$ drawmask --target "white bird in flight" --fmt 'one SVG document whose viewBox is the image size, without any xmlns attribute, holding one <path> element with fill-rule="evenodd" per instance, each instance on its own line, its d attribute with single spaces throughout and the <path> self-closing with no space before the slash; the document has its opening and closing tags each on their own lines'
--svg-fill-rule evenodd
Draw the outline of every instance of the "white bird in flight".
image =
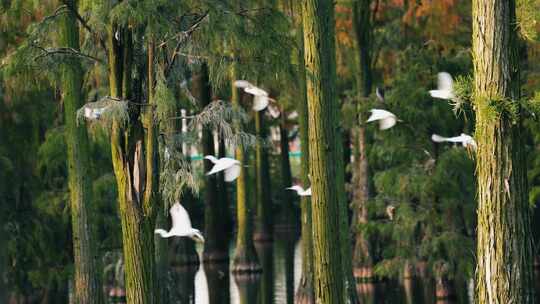
<svg viewBox="0 0 540 304">
<path fill-rule="evenodd" d="M 445 137 L 435 134 L 432 135 L 432 140 L 439 143 L 441 142 L 445 142 L 462 143 L 463 147 L 476 149 L 477 145 L 474 139 L 469 135 L 463 133 L 459 136 L 451 137 Z"/>
<path fill-rule="evenodd" d="M 245 80 L 237 80 L 233 83 L 236 87 L 244 89 L 245 92 L 250 94 L 254 96 L 252 109 L 257 112 L 265 109 L 268 105 L 271 99 L 266 91 L 260 88 L 255 86 L 249 82 Z"/>
<path fill-rule="evenodd" d="M 285 189 L 292 190 L 294 190 L 300 196 L 310 196 L 312 195 L 311 188 L 310 186 L 308 189 L 304 190 L 301 186 L 297 185 L 294 185 Z"/>
<path fill-rule="evenodd" d="M 438 82 L 438 86 L 437 90 L 430 90 L 429 92 L 432 97 L 441 99 L 445 99 L 449 100 L 455 98 L 454 92 L 453 89 L 453 81 L 452 77 L 449 73 L 445 72 L 441 72 L 437 74 Z"/>
<path fill-rule="evenodd" d="M 170 213 L 172 220 L 172 226 L 170 230 L 166 231 L 162 229 L 155 229 L 155 234 L 159 234 L 162 238 L 167 238 L 175 236 L 182 237 L 188 237 L 198 242 L 204 242 L 204 238 L 202 234 L 198 229 L 192 228 L 191 219 L 190 221 L 189 215 L 182 205 L 177 202 L 170 208 Z"/>
<path fill-rule="evenodd" d="M 231 182 L 235 180 L 240 174 L 241 170 L 241 164 L 239 161 L 232 158 L 225 157 L 218 159 L 211 155 L 207 155 L 203 158 L 210 160 L 214 165 L 213 168 L 205 175 L 211 175 L 219 172 L 224 171 L 224 180 L 227 182 Z"/>
<path fill-rule="evenodd" d="M 398 118 L 392 113 L 388 111 L 379 109 L 372 109 L 371 111 L 370 109 L 371 115 L 366 122 L 368 123 L 371 122 L 375 121 L 379 121 L 379 129 L 381 130 L 385 130 L 390 128 L 394 126 L 398 120 Z"/>
</svg>

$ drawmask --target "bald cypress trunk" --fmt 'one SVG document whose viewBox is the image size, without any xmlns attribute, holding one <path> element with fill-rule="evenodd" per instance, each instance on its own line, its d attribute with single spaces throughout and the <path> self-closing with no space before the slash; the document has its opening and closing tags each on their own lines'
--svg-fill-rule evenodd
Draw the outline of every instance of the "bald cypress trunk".
<svg viewBox="0 0 540 304">
<path fill-rule="evenodd" d="M 271 210 L 272 206 L 271 195 L 269 169 L 269 164 L 267 148 L 264 147 L 262 142 L 259 141 L 256 145 L 255 149 L 256 155 L 256 198 L 257 208 L 255 226 L 254 240 L 263 242 L 268 241 L 272 241 L 272 214 Z M 254 112 L 256 134 L 262 139 L 267 139 L 267 133 L 264 116 L 264 111 Z"/>
<path fill-rule="evenodd" d="M 73 236 L 74 264 L 75 271 L 74 278 L 74 301 L 81 304 L 90 303 L 103 303 L 100 275 L 97 265 L 95 243 L 92 233 L 91 216 L 91 193 L 92 189 L 88 173 L 90 158 L 89 143 L 85 125 L 78 126 L 76 120 L 76 112 L 84 103 L 84 98 L 82 93 L 83 71 L 78 58 L 66 58 L 66 62 L 62 66 L 62 79 L 61 86 L 65 113 L 68 173 L 68 182 L 71 206 L 71 216 Z M 62 46 L 79 50 L 79 30 L 74 12 L 69 11 L 61 18 L 60 29 L 60 42 Z M 70 0 L 65 3 L 70 6 L 72 10 L 77 10 L 77 1 Z"/>
<path fill-rule="evenodd" d="M 204 198 L 205 206 L 204 210 L 205 222 L 205 243 L 203 255 L 204 261 L 214 263 L 228 260 L 228 240 L 227 225 L 226 221 L 228 217 L 227 204 L 220 201 L 220 197 L 225 196 L 224 190 L 219 187 L 220 180 L 222 180 L 222 175 L 220 174 L 205 179 L 205 187 Z M 212 94 L 207 64 L 202 64 L 199 79 L 199 99 L 201 108 L 205 107 L 211 103 Z M 212 130 L 204 129 L 202 135 L 202 149 L 203 155 L 212 155 L 217 156 L 214 145 L 214 138 Z M 212 162 L 204 161 L 204 171 L 209 172 L 213 166 Z"/>
<path fill-rule="evenodd" d="M 360 112 L 359 117 L 359 125 L 354 129 L 355 161 L 352 182 L 354 186 L 353 189 L 353 199 L 354 213 L 353 226 L 355 238 L 355 243 L 353 260 L 355 276 L 369 281 L 373 275 L 372 271 L 373 261 L 370 242 L 367 236 L 357 228 L 360 225 L 364 225 L 368 223 L 368 212 L 367 205 L 369 198 L 369 175 L 364 118 Z M 359 69 L 356 78 L 356 87 L 358 94 L 358 102 L 360 102 L 370 95 L 372 88 L 371 53 L 371 10 L 370 8 L 371 0 L 361 0 L 354 3 L 353 10 L 353 21 L 356 38 L 356 59 Z"/>
<path fill-rule="evenodd" d="M 253 241 L 253 230 L 252 205 L 248 199 L 247 190 L 247 180 L 248 174 L 245 165 L 249 162 L 244 147 L 239 146 L 235 148 L 235 159 L 239 161 L 242 165 L 240 174 L 236 181 L 237 219 L 237 229 L 235 253 L 232 272 L 238 274 L 254 272 L 260 272 L 261 270 L 258 260 Z M 232 90 L 231 99 L 233 107 L 240 108 L 241 93 L 238 88 L 231 84 Z M 235 66 L 232 66 L 231 79 L 234 82 L 238 77 Z M 233 122 L 237 131 L 241 129 L 240 121 Z"/>
<path fill-rule="evenodd" d="M 304 57 L 304 39 L 303 32 L 302 1 L 296 1 L 293 9 L 295 14 L 293 18 L 298 33 L 297 38 L 298 51 L 297 56 L 299 64 L 298 77 L 298 99 L 297 107 L 298 113 L 299 131 L 302 150 L 301 159 L 301 179 L 303 186 L 307 188 L 310 183 L 309 176 L 309 157 L 308 114 L 306 78 L 306 73 Z M 301 197 L 301 234 L 302 256 L 302 273 L 297 291 L 295 297 L 295 302 L 301 304 L 308 304 L 314 302 L 313 270 L 313 247 L 312 224 L 312 214 L 311 201 L 309 197 Z"/>
<path fill-rule="evenodd" d="M 476 275 L 476 303 L 534 303 L 534 297 L 532 248 L 528 199 L 524 161 L 521 109 L 517 106 L 517 113 L 511 114 L 503 103 L 517 103 L 519 97 L 519 79 L 515 9 L 515 1 L 473 0 L 473 7 L 474 108 L 476 113 L 477 166 L 478 190 L 477 266 Z"/>
<path fill-rule="evenodd" d="M 154 123 L 154 102 L 152 97 L 154 80 L 154 46 L 151 39 L 148 43 L 147 66 L 148 101 L 138 100 L 136 104 L 130 102 L 130 120 L 126 126 L 116 119 L 112 123 L 110 136 L 113 167 L 117 183 L 120 215 L 122 225 L 123 249 L 125 264 L 126 296 L 128 303 L 155 303 L 156 298 L 155 283 L 155 269 L 153 232 L 155 224 L 156 210 L 156 202 L 158 198 L 158 175 L 157 140 L 156 127 Z M 109 27 L 108 36 L 109 62 L 109 79 L 110 93 L 112 97 L 129 100 L 134 97 L 131 91 L 132 86 L 131 69 L 133 50 L 133 44 L 131 36 L 131 30 L 112 23 Z M 115 39 L 115 34 L 118 30 L 121 40 Z M 139 79 L 139 85 L 143 81 Z"/>
<path fill-rule="evenodd" d="M 304 0 L 302 6 L 304 34 L 305 62 L 307 81 L 308 118 L 309 132 L 309 159 L 312 190 L 312 198 L 314 265 L 314 273 L 315 296 L 316 303 L 344 303 L 350 300 L 348 287 L 352 284 L 348 274 L 352 270 L 346 270 L 346 266 L 350 263 L 350 245 L 348 241 L 348 228 L 344 195 L 344 180 L 343 159 L 340 135 L 338 124 L 338 107 L 335 90 L 334 6 L 332 2 L 319 0 Z"/>
</svg>

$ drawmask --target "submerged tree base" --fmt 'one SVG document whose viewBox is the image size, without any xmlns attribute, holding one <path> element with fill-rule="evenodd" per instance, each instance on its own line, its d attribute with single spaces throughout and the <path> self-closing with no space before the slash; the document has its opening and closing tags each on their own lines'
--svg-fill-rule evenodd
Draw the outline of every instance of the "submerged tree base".
<svg viewBox="0 0 540 304">
<path fill-rule="evenodd" d="M 187 268 L 194 267 L 198 267 L 200 263 L 199 256 L 196 251 L 192 240 L 184 239 L 178 239 L 180 240 L 175 240 L 171 247 L 172 247 L 172 252 L 170 253 L 171 261 L 171 265 L 177 268 L 181 268 L 185 267 Z"/>
<path fill-rule="evenodd" d="M 251 250 L 245 249 L 237 249 L 233 264 L 232 271 L 235 275 L 247 274 L 262 273 L 262 268 L 259 262 L 254 248 L 251 248 Z"/>
<path fill-rule="evenodd" d="M 311 304 L 315 303 L 314 296 L 314 289 L 312 284 L 304 277 L 302 277 L 299 285 L 295 295 L 295 299 L 294 303 L 301 304 Z"/>
<path fill-rule="evenodd" d="M 253 239 L 255 242 L 266 243 L 273 242 L 273 237 L 271 233 L 267 232 L 255 232 L 253 238 Z"/>
<path fill-rule="evenodd" d="M 204 252 L 203 255 L 203 262 L 206 264 L 219 264 L 228 263 L 229 259 L 229 255 L 227 251 L 222 251 L 216 250 L 214 251 Z"/>
</svg>

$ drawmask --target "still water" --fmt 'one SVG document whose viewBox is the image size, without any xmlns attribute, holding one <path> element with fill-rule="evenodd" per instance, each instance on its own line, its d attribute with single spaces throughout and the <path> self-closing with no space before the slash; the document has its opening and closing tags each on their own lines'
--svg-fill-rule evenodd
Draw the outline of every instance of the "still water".
<svg viewBox="0 0 540 304">
<path fill-rule="evenodd" d="M 197 269 L 172 270 L 169 290 L 172 303 L 193 304 L 289 304 L 294 303 L 294 294 L 299 282 L 301 274 L 301 247 L 298 232 L 288 231 L 275 234 L 273 243 L 256 243 L 256 248 L 260 264 L 263 268 L 263 273 L 256 276 L 237 278 L 229 272 L 231 265 L 202 265 Z M 435 284 L 433 280 L 408 279 L 397 282 L 389 282 L 373 284 L 357 284 L 357 290 L 362 303 L 430 304 L 457 303 L 469 303 L 466 283 L 461 288 L 456 288 L 458 294 L 453 301 L 443 300 L 435 301 Z M 230 256 L 233 257 L 234 242 L 231 242 L 230 251 Z M 198 248 L 199 253 L 203 248 Z"/>
</svg>

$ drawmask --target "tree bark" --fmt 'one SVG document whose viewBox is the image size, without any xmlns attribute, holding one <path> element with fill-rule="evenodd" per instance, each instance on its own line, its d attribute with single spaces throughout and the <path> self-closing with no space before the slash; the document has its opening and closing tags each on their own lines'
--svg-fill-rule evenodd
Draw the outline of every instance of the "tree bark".
<svg viewBox="0 0 540 304">
<path fill-rule="evenodd" d="M 476 115 L 477 164 L 476 168 L 478 183 L 478 206 L 476 296 L 476 303 L 534 303 L 534 296 L 532 248 L 527 186 L 524 164 L 525 160 L 522 142 L 521 108 L 517 104 L 517 113 L 511 114 L 502 103 L 517 103 L 519 98 L 519 72 L 517 53 L 517 42 L 515 11 L 515 1 L 473 0 L 474 107 Z"/>
<path fill-rule="evenodd" d="M 237 191 L 236 189 L 237 207 L 237 231 L 235 253 L 232 272 L 237 274 L 259 272 L 262 270 L 258 260 L 253 241 L 253 232 L 252 207 L 247 197 L 247 171 L 244 166 L 249 162 L 244 147 L 238 146 L 235 149 L 235 159 L 239 161 L 242 165 L 240 174 L 236 181 Z M 240 103 L 241 95 L 238 88 L 231 84 L 232 90 L 231 99 L 233 107 L 240 108 Z M 231 82 L 238 79 L 235 65 L 233 65 L 231 75 Z M 236 131 L 240 131 L 241 126 L 239 121 L 234 121 Z"/>
<path fill-rule="evenodd" d="M 309 138 L 309 159 L 312 190 L 313 239 L 315 272 L 314 279 L 316 303 L 339 303 L 356 302 L 349 291 L 351 283 L 352 269 L 346 270 L 348 263 L 350 267 L 350 245 L 344 193 L 344 181 L 343 158 L 338 119 L 338 105 L 335 96 L 335 78 L 334 9 L 332 1 L 312 0 L 304 0 L 302 7 L 303 16 L 305 59 L 307 87 Z"/>
<path fill-rule="evenodd" d="M 125 127 L 119 120 L 113 120 L 111 128 L 111 147 L 113 167 L 117 183 L 120 216 L 122 225 L 123 251 L 125 263 L 126 297 L 128 303 L 155 303 L 156 295 L 153 231 L 155 226 L 156 210 L 155 202 L 159 199 L 157 144 L 156 127 L 154 123 L 154 103 L 153 96 L 154 74 L 154 46 L 151 38 L 148 42 L 147 67 L 148 103 L 138 100 L 136 105 L 130 103 L 130 120 Z M 131 64 L 133 52 L 133 45 L 130 29 L 120 27 L 115 24 L 111 24 L 108 31 L 109 69 L 109 77 L 110 95 L 115 98 L 128 99 L 132 98 Z M 114 39 L 117 31 L 121 32 L 121 40 Z"/>
<path fill-rule="evenodd" d="M 257 207 L 254 238 L 255 241 L 265 242 L 272 241 L 272 214 L 271 209 L 272 207 L 270 183 L 268 154 L 262 142 L 258 142 L 255 147 L 256 157 L 256 199 Z M 264 121 L 264 111 L 254 112 L 256 134 L 262 139 L 267 140 L 267 133 Z"/>
<path fill-rule="evenodd" d="M 308 115 L 306 73 L 304 54 L 303 17 L 302 16 L 302 1 L 294 1 L 293 13 L 297 13 L 293 17 L 297 31 L 298 59 L 299 64 L 298 77 L 298 101 L 297 106 L 300 138 L 301 144 L 301 179 L 303 186 L 307 188 L 311 183 L 309 179 L 309 156 Z M 312 224 L 312 214 L 311 201 L 309 197 L 301 197 L 301 235 L 302 257 L 302 272 L 299 285 L 295 297 L 296 303 L 303 304 L 309 304 L 314 303 L 313 268 L 313 247 Z"/>
<path fill-rule="evenodd" d="M 84 103 L 84 98 L 82 93 L 83 71 L 78 58 L 67 58 L 62 67 L 62 81 L 61 85 L 64 107 L 66 130 L 68 173 L 68 182 L 71 206 L 71 217 L 73 236 L 74 266 L 75 270 L 74 279 L 74 301 L 81 304 L 90 303 L 103 303 L 101 276 L 96 259 L 95 237 L 92 232 L 91 224 L 92 214 L 90 205 L 92 198 L 91 194 L 92 188 L 88 172 L 90 165 L 90 152 L 88 136 L 84 125 L 77 125 L 76 118 L 76 112 Z M 79 50 L 79 30 L 74 12 L 69 11 L 61 18 L 60 29 L 60 45 Z M 72 0 L 65 1 L 73 10 L 77 10 L 77 0 Z"/>
</svg>

